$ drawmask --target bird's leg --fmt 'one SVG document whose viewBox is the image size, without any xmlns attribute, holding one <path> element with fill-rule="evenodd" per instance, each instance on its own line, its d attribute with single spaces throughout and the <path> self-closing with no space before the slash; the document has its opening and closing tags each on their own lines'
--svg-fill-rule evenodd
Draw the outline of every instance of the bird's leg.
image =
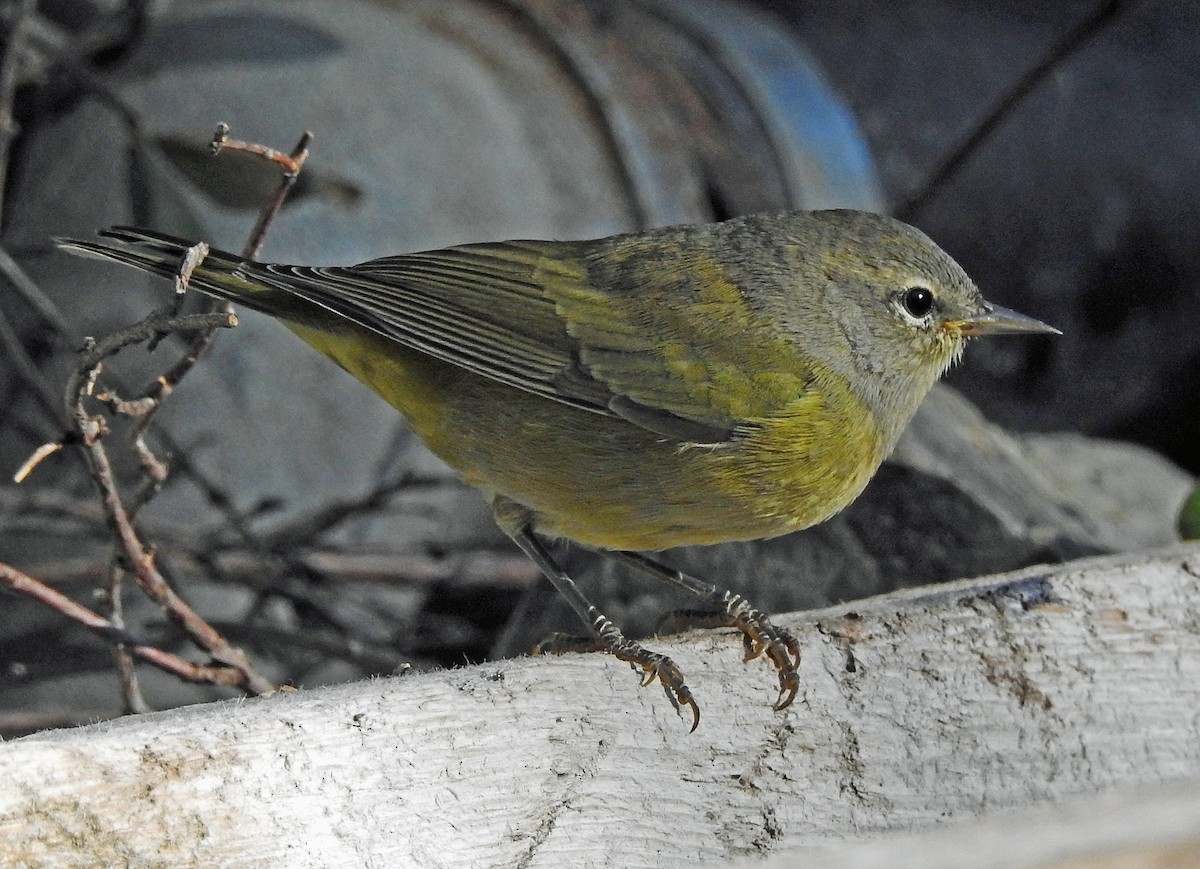
<svg viewBox="0 0 1200 869">
<path fill-rule="evenodd" d="M 662 580 L 695 596 L 714 608 L 715 612 L 682 614 L 674 620 L 674 629 L 680 630 L 690 627 L 733 627 L 744 634 L 745 662 L 764 655 L 778 668 L 780 692 L 774 708 L 780 711 L 791 704 L 799 691 L 800 684 L 798 672 L 800 653 L 798 641 L 788 632 L 773 625 L 764 613 L 752 607 L 745 598 L 664 565 L 640 553 L 627 551 L 607 551 L 609 555 L 649 575 Z"/>
<path fill-rule="evenodd" d="M 573 643 L 557 638 L 539 645 L 537 651 L 560 652 L 566 650 L 604 650 L 643 672 L 643 687 L 658 679 L 675 710 L 686 706 L 693 715 L 692 732 L 698 726 L 700 714 L 698 706 L 684 680 L 683 673 L 669 657 L 653 652 L 626 638 L 615 624 L 600 612 L 582 593 L 574 581 L 555 561 L 544 545 L 533 533 L 527 523 L 513 528 L 502 520 L 501 526 L 521 549 L 536 563 L 558 591 L 587 625 L 595 642 Z"/>
</svg>

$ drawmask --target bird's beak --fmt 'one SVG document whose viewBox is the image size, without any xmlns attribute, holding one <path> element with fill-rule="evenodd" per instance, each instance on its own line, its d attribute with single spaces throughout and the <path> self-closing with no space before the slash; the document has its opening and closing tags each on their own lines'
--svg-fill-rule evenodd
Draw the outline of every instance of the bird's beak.
<svg viewBox="0 0 1200 869">
<path fill-rule="evenodd" d="M 944 324 L 945 328 L 966 336 L 997 334 L 1062 334 L 1060 330 L 1036 319 L 1007 308 L 985 301 L 982 306 L 983 310 L 979 315 L 963 319 L 948 321 Z"/>
</svg>

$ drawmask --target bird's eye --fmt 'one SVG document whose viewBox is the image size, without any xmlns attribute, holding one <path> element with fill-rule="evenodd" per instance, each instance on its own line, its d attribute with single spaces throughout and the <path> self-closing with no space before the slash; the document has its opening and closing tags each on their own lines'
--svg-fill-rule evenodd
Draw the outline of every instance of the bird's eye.
<svg viewBox="0 0 1200 869">
<path fill-rule="evenodd" d="M 934 297 L 932 291 L 926 288 L 913 286 L 905 290 L 900 297 L 900 301 L 905 311 L 916 320 L 924 319 L 934 307 Z"/>
</svg>

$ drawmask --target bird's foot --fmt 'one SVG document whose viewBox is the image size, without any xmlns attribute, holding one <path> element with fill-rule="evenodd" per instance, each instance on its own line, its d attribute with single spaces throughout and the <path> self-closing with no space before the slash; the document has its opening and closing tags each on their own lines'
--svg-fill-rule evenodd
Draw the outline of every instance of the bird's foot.
<svg viewBox="0 0 1200 869">
<path fill-rule="evenodd" d="M 533 650 L 533 654 L 558 654 L 597 651 L 606 652 L 627 663 L 642 675 L 642 687 L 648 686 L 657 678 L 674 710 L 681 711 L 685 708 L 690 711 L 693 719 L 689 733 L 695 731 L 700 721 L 699 707 L 685 681 L 682 670 L 667 656 L 651 651 L 637 643 L 627 639 L 617 631 L 607 632 L 600 637 L 584 637 L 556 634 L 538 644 Z"/>
<path fill-rule="evenodd" d="M 744 644 L 744 663 L 763 656 L 775 665 L 779 677 L 780 693 L 773 707 L 778 712 L 790 706 L 799 692 L 800 682 L 798 670 L 800 663 L 800 650 L 798 641 L 787 631 L 774 625 L 764 613 L 752 607 L 741 596 L 726 592 L 722 603 L 724 612 L 682 610 L 667 615 L 660 625 L 660 632 L 669 633 L 695 628 L 734 628 L 742 632 Z"/>
</svg>

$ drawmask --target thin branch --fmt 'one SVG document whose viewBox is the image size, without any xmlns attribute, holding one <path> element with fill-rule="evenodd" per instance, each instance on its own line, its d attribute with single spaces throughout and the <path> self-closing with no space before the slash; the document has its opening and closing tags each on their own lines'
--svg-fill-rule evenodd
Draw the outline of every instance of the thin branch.
<svg viewBox="0 0 1200 869">
<path fill-rule="evenodd" d="M 393 495 L 402 490 L 437 485 L 445 481 L 432 478 L 421 479 L 406 471 L 393 479 L 381 484 L 359 499 L 330 502 L 309 513 L 298 516 L 264 537 L 262 542 L 269 550 L 279 552 L 292 549 L 299 545 L 306 545 L 321 535 L 327 533 L 348 520 L 383 507 Z"/>
<path fill-rule="evenodd" d="M 67 389 L 68 403 L 74 400 L 70 397 L 91 394 L 103 360 L 132 344 L 145 342 L 172 332 L 189 333 L 212 331 L 218 328 L 231 328 L 237 324 L 236 314 L 221 312 L 197 314 L 176 317 L 165 311 L 159 311 L 132 325 L 109 335 L 99 341 L 87 339 L 79 364 L 69 380 Z M 44 458 L 57 451 L 52 444 L 42 444 L 17 472 L 17 482 L 24 480 Z M 56 444 L 60 447 L 75 443 L 77 435 L 85 441 L 97 438 L 102 432 L 97 429 L 98 422 L 92 421 L 88 432 L 69 432 Z"/>
<path fill-rule="evenodd" d="M 143 507 L 159 492 L 169 473 L 168 467 L 154 454 L 145 441 L 145 432 L 166 397 L 193 367 L 210 344 L 217 329 L 213 327 L 197 334 L 184 356 L 143 391 L 143 396 L 132 402 L 118 402 L 115 411 L 136 420 L 129 433 L 128 443 L 137 458 L 143 473 L 143 481 L 126 511 L 130 525 Z M 114 654 L 126 710 L 132 713 L 147 711 L 149 707 L 141 692 L 132 654 L 124 644 L 117 644 Z M 170 304 L 157 313 L 179 318 L 192 273 L 209 253 L 208 245 L 201 241 L 188 248 L 178 265 L 175 275 L 175 292 Z M 112 620 L 117 626 L 123 626 L 123 582 L 126 572 L 119 557 L 114 557 L 109 567 L 107 588 Z M 190 631 L 208 628 L 210 638 L 221 636 L 197 616 Z M 147 352 L 152 352 L 167 332 L 160 332 L 147 340 Z M 155 585 L 174 594 L 168 582 L 160 576 Z M 185 612 L 166 610 L 179 620 L 189 620 Z M 222 313 L 237 323 L 230 307 L 224 306 Z M 93 448 L 103 453 L 103 447 L 97 442 Z M 249 659 L 243 656 L 239 661 L 249 665 Z M 255 675 L 244 670 L 246 677 L 251 678 Z M 224 649 L 228 643 L 220 637 Z"/>
<path fill-rule="evenodd" d="M 34 312 L 60 336 L 69 336 L 75 333 L 64 315 L 58 307 L 37 285 L 3 247 L 0 247 L 0 273 L 8 280 L 10 285 L 26 302 Z"/>
<path fill-rule="evenodd" d="M 137 642 L 125 632 L 122 622 L 122 587 L 125 574 L 130 573 L 144 593 L 222 666 L 179 671 L 184 678 L 235 685 L 253 693 L 266 693 L 275 687 L 255 671 L 248 658 L 177 595 L 156 562 L 154 550 L 143 543 L 133 521 L 142 506 L 153 497 L 167 477 L 168 467 L 148 446 L 145 435 L 164 400 L 199 361 L 212 342 L 218 329 L 236 325 L 237 319 L 228 303 L 213 312 L 184 316 L 180 312 L 190 277 L 208 252 L 203 242 L 188 250 L 176 271 L 176 291 L 170 304 L 134 324 L 96 341 L 89 338 L 66 385 L 65 399 L 71 427 L 58 443 L 42 446 L 18 473 L 22 479 L 61 444 L 73 443 L 82 447 L 93 483 L 100 494 L 105 522 L 117 544 L 108 575 L 108 593 L 111 618 L 106 620 L 82 607 L 70 615 L 113 639 L 126 707 L 133 712 L 148 708 L 138 689 L 134 660 L 165 654 Z M 127 399 L 110 390 L 95 389 L 105 361 L 130 344 L 146 343 L 150 351 L 168 334 L 194 334 L 183 357 L 148 385 L 139 397 Z M 259 154 L 280 164 L 285 170 L 276 194 L 263 210 L 246 246 L 246 257 L 256 256 L 266 232 L 295 181 L 307 157 L 311 134 L 305 133 L 291 155 L 228 139 L 228 128 L 222 125 L 214 141 L 214 150 L 233 148 Z M 127 506 L 122 500 L 108 453 L 101 441 L 108 430 L 104 419 L 91 415 L 84 404 L 89 397 L 101 402 L 116 415 L 133 420 L 128 443 L 140 462 L 144 482 Z M 18 589 L 62 610 L 62 603 L 48 587 L 23 576 Z M 265 551 L 238 516 L 233 526 L 244 532 L 246 542 Z M 131 127 L 136 135 L 136 119 L 131 119 Z"/>
<path fill-rule="evenodd" d="M 134 657 L 191 682 L 241 687 L 245 677 L 238 667 L 229 665 L 217 666 L 197 665 L 155 647 L 144 644 L 124 629 L 30 576 L 0 561 L 0 582 L 15 592 L 28 596 L 57 611 L 109 641 L 122 644 Z"/>
<path fill-rule="evenodd" d="M 143 393 L 153 405 L 131 432 L 131 444 L 146 474 L 143 485 L 131 502 L 131 515 L 135 515 L 160 489 L 167 475 L 167 469 L 151 452 L 145 440 L 145 433 L 162 400 L 169 394 L 205 354 L 215 338 L 215 330 L 198 333 L 180 360 Z M 306 161 L 312 134 L 305 131 L 290 156 L 264 146 L 228 139 L 229 125 L 220 123 L 210 144 L 214 156 L 222 150 L 238 150 L 257 155 L 280 165 L 283 169 L 283 177 L 272 199 L 263 209 L 243 251 L 244 257 L 252 259 L 257 256 L 270 225 L 286 199 Z M 202 242 L 188 250 L 176 273 L 173 313 L 177 314 L 186 292 L 191 273 L 208 252 L 208 246 Z M 254 538 L 240 515 L 234 510 L 231 499 L 211 486 L 203 485 L 212 502 L 226 508 L 226 515 L 246 542 L 254 542 Z M 212 303 L 212 309 L 232 316 L 233 308 L 228 302 Z M 207 485 L 207 480 L 191 465 L 193 479 Z M 148 348 L 153 349 L 158 339 L 152 339 Z"/>
<path fill-rule="evenodd" d="M 111 571 L 109 588 L 114 622 L 120 623 L 121 579 L 128 569 L 145 593 L 218 660 L 234 665 L 243 676 L 243 687 L 258 694 L 274 687 L 253 669 L 248 658 L 178 597 L 156 566 L 153 554 L 139 541 L 132 522 L 137 513 L 160 489 L 168 474 L 168 467 L 150 450 L 144 436 L 163 401 L 198 362 L 211 345 L 218 327 L 237 323 L 230 304 L 221 304 L 215 314 L 197 315 L 212 325 L 197 331 L 183 357 L 145 389 L 141 397 L 128 403 L 110 395 L 102 396 L 116 412 L 137 419 L 130 432 L 130 445 L 142 466 L 144 481 L 128 509 L 122 505 L 106 450 L 100 442 L 104 429 L 83 407 L 84 396 L 90 394 L 102 361 L 148 329 L 147 344 L 152 351 L 162 336 L 182 330 L 157 326 L 156 321 L 164 315 L 173 327 L 190 319 L 178 316 L 191 275 L 207 253 L 207 246 L 201 243 L 188 250 L 176 271 L 176 291 L 171 305 L 138 324 L 88 347 L 67 388 L 67 404 L 88 459 L 88 465 L 106 508 L 106 518 L 120 545 Z M 271 222 L 285 200 L 306 159 L 311 134 L 305 133 L 291 156 L 228 139 L 228 126 L 221 125 L 213 142 L 214 153 L 225 147 L 258 153 L 283 165 L 285 171 L 275 195 L 264 209 L 248 242 L 244 254 L 249 258 L 256 256 Z M 135 709 L 144 705 L 137 688 L 129 649 L 119 646 L 117 653 L 127 705 Z"/>
<path fill-rule="evenodd" d="M 182 626 L 191 638 L 218 661 L 239 671 L 240 676 L 235 683 L 255 694 L 269 693 L 275 687 L 257 672 L 240 649 L 235 649 L 174 592 L 157 568 L 153 551 L 144 547 L 124 510 L 115 486 L 113 471 L 106 452 L 97 445 L 98 438 L 93 437 L 90 443 L 85 439 L 84 446 L 93 480 L 101 493 L 110 527 L 119 544 L 119 560 L 123 568 L 129 570 L 143 591 L 177 623 Z M 91 430 L 93 422 L 79 404 L 75 411 L 82 430 Z"/>
<path fill-rule="evenodd" d="M 34 452 L 18 469 L 13 476 L 13 481 L 18 484 L 23 482 L 34 469 L 46 458 L 64 448 L 64 441 L 58 441 L 45 443 L 38 447 Z"/>
<path fill-rule="evenodd" d="M 132 714 L 148 712 L 151 708 L 141 691 L 135 665 L 135 655 L 130 645 L 119 641 L 114 647 L 114 659 L 118 674 L 118 678 L 126 712 Z M 114 560 L 108 572 L 107 595 L 111 621 L 115 628 L 125 629 L 123 593 L 122 592 L 124 572 Z"/>
<path fill-rule="evenodd" d="M 130 345 L 147 342 L 155 337 L 172 333 L 194 334 L 207 332 L 222 328 L 231 328 L 237 325 L 237 315 L 221 312 L 214 312 L 177 316 L 159 310 L 140 321 L 106 336 L 98 341 L 89 342 L 81 356 L 68 387 L 68 394 L 72 397 L 80 393 L 80 380 L 89 378 L 104 360 Z"/>
<path fill-rule="evenodd" d="M 1074 26 L 1036 63 L 1010 84 L 991 108 L 955 145 L 922 185 L 893 211 L 896 217 L 909 221 L 928 205 L 976 152 L 982 144 L 1010 114 L 1013 107 L 1030 94 L 1056 68 L 1098 34 L 1117 17 L 1137 5 L 1137 0 L 1108 0 L 1104 4 Z"/>
<path fill-rule="evenodd" d="M 164 401 L 195 366 L 210 343 L 213 332 L 201 333 L 184 354 L 174 365 L 145 388 L 139 401 L 144 409 L 134 415 L 138 418 L 128 435 L 128 442 L 137 457 L 144 474 L 143 484 L 132 500 L 129 508 L 131 517 L 135 517 L 144 505 L 159 492 L 169 473 L 167 466 L 150 450 L 145 438 L 146 432 Z M 199 242 L 187 250 L 175 274 L 175 292 L 170 309 L 172 315 L 179 315 L 194 270 L 209 252 L 207 243 Z M 148 344 L 148 351 L 152 351 L 158 340 L 152 339 Z"/>
<path fill-rule="evenodd" d="M 12 108 L 22 53 L 24 49 L 30 21 L 36 10 L 36 0 L 19 0 L 14 6 L 7 37 L 7 45 L 0 66 L 0 219 L 2 219 L 7 182 L 10 145 L 16 131 Z"/>
<path fill-rule="evenodd" d="M 213 313 L 174 317 L 169 310 L 153 312 L 149 317 L 87 346 L 68 382 L 65 399 L 78 441 L 84 451 L 92 479 L 101 495 L 106 520 L 118 544 L 117 564 L 131 573 L 143 591 L 186 631 L 193 640 L 222 663 L 236 668 L 240 674 L 239 684 L 248 691 L 261 694 L 273 690 L 273 685 L 256 672 L 242 651 L 234 648 L 173 591 L 155 564 L 154 553 L 142 543 L 121 500 L 108 454 L 100 441 L 106 430 L 103 421 L 90 415 L 84 406 L 84 399 L 94 391 L 94 384 L 104 360 L 130 344 L 149 340 L 164 333 L 204 331 L 236 325 L 236 316 L 226 313 Z M 113 580 L 113 593 L 119 598 L 119 582 Z"/>
<path fill-rule="evenodd" d="M 4 312 L 0 311 L 0 347 L 12 363 L 13 370 L 33 398 L 46 422 L 48 431 L 61 431 L 64 427 L 64 422 L 59 405 L 37 365 L 29 354 Z"/>
<path fill-rule="evenodd" d="M 246 259 L 256 259 L 260 251 L 270 224 L 282 207 L 308 156 L 308 149 L 314 135 L 307 131 L 303 133 L 293 151 L 288 154 L 257 144 L 229 139 L 229 125 L 220 123 L 211 142 L 212 153 L 216 155 L 223 150 L 235 150 L 258 156 L 280 165 L 284 169 L 281 181 L 271 200 L 263 210 L 242 252 Z"/>
</svg>

